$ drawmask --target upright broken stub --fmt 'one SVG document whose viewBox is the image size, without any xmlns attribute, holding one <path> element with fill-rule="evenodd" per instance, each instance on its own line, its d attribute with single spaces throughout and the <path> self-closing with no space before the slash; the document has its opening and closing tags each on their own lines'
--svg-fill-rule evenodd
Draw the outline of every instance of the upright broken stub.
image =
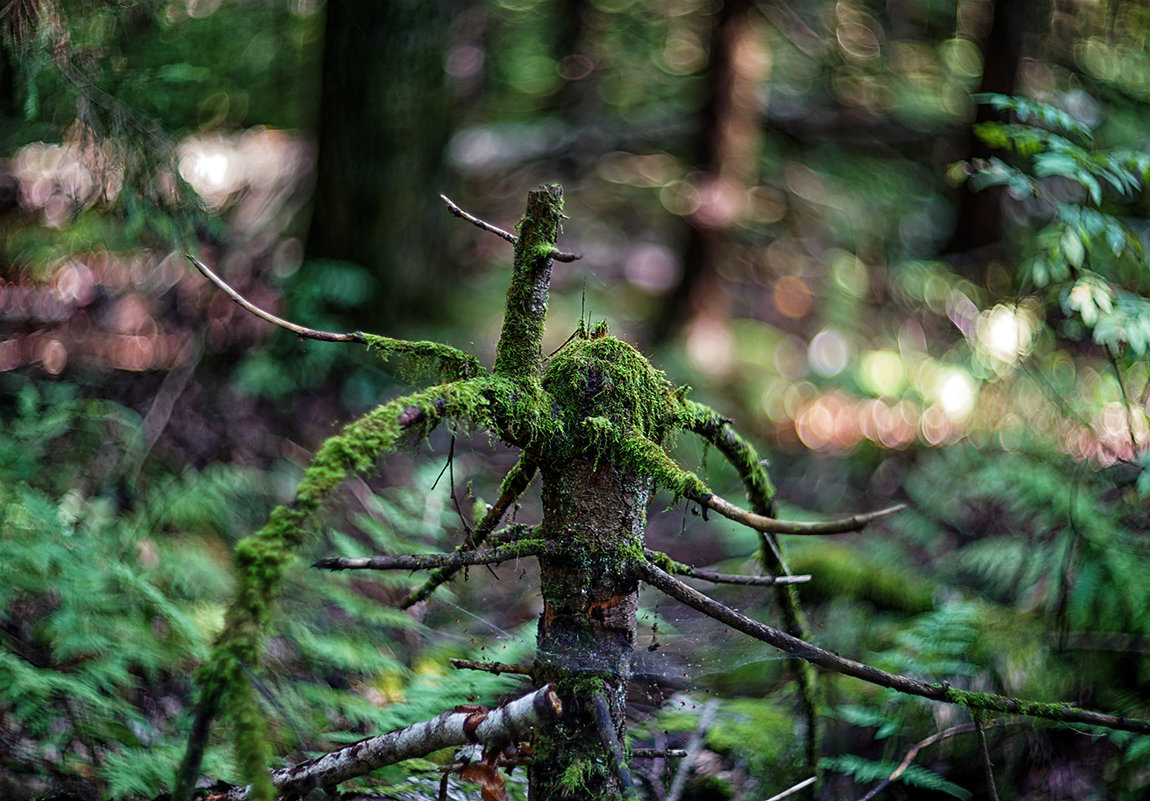
<svg viewBox="0 0 1150 801">
<path fill-rule="evenodd" d="M 553 729 L 536 731 L 530 790 L 531 799 L 593 798 L 618 792 L 617 780 L 611 769 L 610 756 L 604 751 L 591 702 L 597 692 L 605 695 L 618 741 L 623 741 L 625 700 L 631 676 L 639 583 L 630 566 L 642 549 L 646 507 L 650 496 L 650 479 L 622 471 L 607 463 L 576 460 L 543 471 L 544 530 L 547 538 L 559 548 L 557 555 L 540 558 L 540 579 L 544 606 L 538 630 L 535 681 L 556 683 L 568 714 Z"/>
<path fill-rule="evenodd" d="M 504 322 L 497 350 L 494 373 L 513 379 L 538 378 L 542 363 L 542 343 L 546 318 L 551 269 L 562 218 L 563 194 L 560 185 L 541 186 L 529 192 L 526 210 L 518 225 L 518 237 L 515 245 L 513 274 L 508 290 Z"/>
</svg>

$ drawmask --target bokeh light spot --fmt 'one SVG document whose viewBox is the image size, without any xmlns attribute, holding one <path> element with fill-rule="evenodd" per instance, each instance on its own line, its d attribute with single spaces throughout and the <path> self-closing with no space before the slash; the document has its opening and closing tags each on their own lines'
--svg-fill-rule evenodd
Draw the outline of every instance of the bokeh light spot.
<svg viewBox="0 0 1150 801">
<path fill-rule="evenodd" d="M 814 336 L 808 348 L 808 360 L 813 371 L 821 376 L 830 377 L 838 374 L 846 367 L 850 356 L 850 345 L 842 334 L 832 329 L 824 329 Z"/>
</svg>

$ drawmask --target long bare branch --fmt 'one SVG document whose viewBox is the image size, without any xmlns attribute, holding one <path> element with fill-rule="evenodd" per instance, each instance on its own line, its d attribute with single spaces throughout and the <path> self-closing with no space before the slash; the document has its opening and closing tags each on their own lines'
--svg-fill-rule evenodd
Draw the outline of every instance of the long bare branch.
<svg viewBox="0 0 1150 801">
<path fill-rule="evenodd" d="M 662 553 L 644 548 L 644 553 L 648 560 L 667 569 L 672 573 L 715 583 L 749 586 L 771 586 L 783 584 L 793 584 L 810 582 L 812 575 L 771 576 L 754 576 L 735 574 L 727 574 L 695 567 L 674 561 Z"/>
<path fill-rule="evenodd" d="M 268 322 L 297 334 L 302 337 L 322 341 L 367 343 L 365 337 L 361 332 L 341 333 L 326 332 L 293 323 L 270 313 L 254 305 L 205 265 L 190 254 L 186 254 L 189 261 L 207 278 L 235 302 L 250 313 Z"/>
<path fill-rule="evenodd" d="M 533 544 L 529 542 L 516 544 L 502 548 L 495 548 L 478 551 L 458 551 L 451 553 L 416 554 L 406 555 L 382 555 L 369 557 L 327 558 L 316 561 L 311 567 L 335 571 L 359 569 L 378 570 L 428 570 L 447 567 L 458 568 L 477 565 L 496 564 L 521 558 L 535 556 L 548 549 L 544 543 Z"/>
<path fill-rule="evenodd" d="M 716 495 L 691 497 L 691 499 L 710 509 L 728 518 L 761 532 L 775 534 L 804 535 L 826 535 L 857 531 L 878 520 L 902 511 L 906 508 L 906 504 L 899 504 L 879 510 L 826 521 L 791 521 L 772 518 L 750 512 Z"/>
<path fill-rule="evenodd" d="M 1058 704 L 1034 702 L 993 694 L 957 690 L 946 684 L 930 684 L 917 679 L 892 673 L 838 655 L 754 620 L 702 594 L 649 562 L 638 562 L 635 567 L 643 580 L 679 601 L 735 629 L 806 661 L 832 671 L 907 694 L 967 707 L 1053 720 L 1068 723 L 1078 723 L 1139 733 L 1150 734 L 1150 721 L 1106 714 Z"/>
</svg>

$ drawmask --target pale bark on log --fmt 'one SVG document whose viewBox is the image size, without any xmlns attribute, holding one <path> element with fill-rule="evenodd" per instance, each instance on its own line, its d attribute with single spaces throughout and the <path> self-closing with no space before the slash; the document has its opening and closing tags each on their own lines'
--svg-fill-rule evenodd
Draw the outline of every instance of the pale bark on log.
<svg viewBox="0 0 1150 801">
<path fill-rule="evenodd" d="M 448 712 L 430 720 L 361 741 L 315 759 L 273 772 L 272 779 L 278 795 L 302 796 L 311 789 L 331 786 L 368 773 L 381 767 L 428 754 L 444 748 L 476 743 L 495 748 L 528 739 L 534 726 L 556 719 L 562 712 L 562 706 L 553 686 L 548 685 L 502 707 L 484 712 Z M 249 788 L 245 785 L 218 797 L 218 801 L 247 801 Z"/>
</svg>

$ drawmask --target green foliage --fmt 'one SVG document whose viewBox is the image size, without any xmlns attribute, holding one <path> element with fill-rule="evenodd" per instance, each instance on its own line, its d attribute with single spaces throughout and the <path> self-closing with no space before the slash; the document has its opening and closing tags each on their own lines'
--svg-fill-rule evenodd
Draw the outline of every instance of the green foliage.
<svg viewBox="0 0 1150 801">
<path fill-rule="evenodd" d="M 871 783 L 885 780 L 900 766 L 896 763 L 886 761 L 876 762 L 852 754 L 822 759 L 821 764 L 824 769 L 848 775 L 859 783 Z M 922 766 L 912 764 L 903 771 L 896 781 L 908 786 L 936 791 L 964 801 L 973 797 L 969 791 Z"/>
<path fill-rule="evenodd" d="M 142 474 L 136 487 L 123 483 L 117 462 L 106 457 L 131 451 L 136 421 L 131 413 L 110 403 L 85 400 L 68 384 L 24 384 L 0 395 L 0 449 L 0 558 L 6 569 L 0 588 L 0 709 L 21 764 L 0 756 L 0 766 L 34 772 L 56 782 L 86 775 L 111 798 L 152 797 L 168 786 L 186 743 L 190 666 L 205 658 L 234 590 L 226 559 L 229 542 L 266 513 L 268 487 L 281 482 L 277 476 L 217 465 L 198 472 Z M 297 562 L 283 576 L 286 612 L 270 630 L 270 658 L 254 667 L 243 714 L 276 721 L 268 747 L 325 750 L 431 716 L 474 695 L 490 697 L 515 680 L 482 673 L 445 677 L 441 666 L 448 656 L 474 657 L 476 645 L 441 635 L 442 620 L 418 621 L 378 602 L 378 594 L 409 578 L 331 575 L 319 581 Z M 407 486 L 369 497 L 368 511 L 349 520 L 347 534 L 331 529 L 307 557 L 425 549 L 427 540 L 439 540 L 451 524 L 451 510 L 441 502 L 431 514 L 426 491 L 437 468 L 429 465 Z M 212 745 L 206 754 L 205 773 L 234 782 L 241 776 L 226 750 Z M 386 645 L 404 631 L 433 643 L 422 656 Z M 529 633 L 506 645 L 499 657 L 514 662 L 529 650 Z M 407 771 L 380 772 L 378 780 L 403 782 Z"/>
<path fill-rule="evenodd" d="M 111 404 L 82 401 L 68 385 L 46 385 L 42 394 L 29 384 L 2 400 L 15 403 L 15 413 L 4 425 L 0 441 L 15 448 L 0 477 L 0 557 L 6 568 L 0 593 L 0 705 L 30 769 L 51 777 L 87 772 L 113 796 L 152 795 L 171 777 L 183 726 L 180 686 L 192 661 L 204 656 L 231 585 L 218 565 L 219 538 L 244 522 L 228 511 L 257 486 L 254 475 L 240 469 L 219 467 L 162 478 L 134 491 L 118 480 L 117 465 L 103 461 L 131 415 Z M 212 756 L 210 769 L 230 776 L 229 765 Z M 131 507 L 119 508 L 121 492 L 133 492 Z"/>
<path fill-rule="evenodd" d="M 1091 333 L 1093 340 L 1113 353 L 1140 359 L 1150 348 L 1150 304 L 1144 294 L 1150 287 L 1150 262 L 1132 223 L 1121 216 L 1117 204 L 1138 199 L 1150 170 L 1150 153 L 1122 148 L 1101 149 L 1094 144 L 1091 129 L 1060 109 L 1023 98 L 988 95 L 975 97 L 997 109 L 1012 112 L 1019 123 L 985 122 L 975 126 L 975 134 L 990 146 L 1015 152 L 1020 163 L 1013 165 L 996 158 L 964 165 L 951 174 L 961 179 L 966 174 L 974 190 L 1003 185 L 1015 199 L 1035 198 L 1037 204 L 1029 208 L 1038 233 L 1027 231 L 1023 245 L 1028 252 L 1021 275 L 1037 289 L 1050 291 L 1068 317 Z M 1114 203 L 1105 200 L 1106 187 L 1118 198 Z M 1079 187 L 1078 192 L 1066 190 L 1066 181 Z"/>
</svg>

